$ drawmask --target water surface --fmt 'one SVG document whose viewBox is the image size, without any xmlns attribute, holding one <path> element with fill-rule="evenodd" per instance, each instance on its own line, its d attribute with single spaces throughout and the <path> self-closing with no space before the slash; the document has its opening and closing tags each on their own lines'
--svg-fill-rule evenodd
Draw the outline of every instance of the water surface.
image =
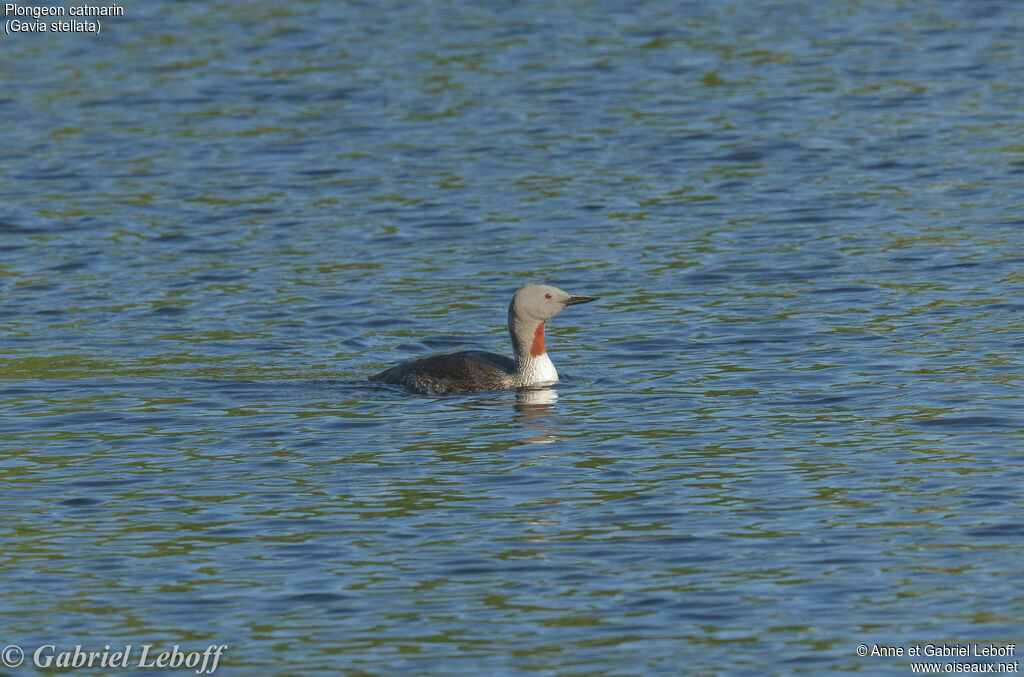
<svg viewBox="0 0 1024 677">
<path fill-rule="evenodd" d="M 671 3 L 302 3 L 253 3 L 134 3 L 96 35 L 4 36 L 0 134 L 0 460 L 2 641 L 21 646 L 230 646 L 216 674 L 646 674 L 910 674 L 910 658 L 858 657 L 856 645 L 1003 644 L 1022 638 L 1021 351 L 1024 345 L 1020 188 L 1024 164 L 1024 10 L 1015 3 Z M 548 324 L 548 348 L 564 380 L 549 391 L 421 398 L 364 379 L 400 358 L 469 348 L 509 353 L 504 310 L 517 285 L 532 279 L 603 300 L 569 309 Z"/>
</svg>

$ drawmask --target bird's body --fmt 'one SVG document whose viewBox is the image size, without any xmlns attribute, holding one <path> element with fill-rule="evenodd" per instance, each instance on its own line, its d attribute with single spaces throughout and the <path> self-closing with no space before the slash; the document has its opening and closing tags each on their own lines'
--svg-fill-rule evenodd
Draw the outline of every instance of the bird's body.
<svg viewBox="0 0 1024 677">
<path fill-rule="evenodd" d="M 404 386 L 413 392 L 440 394 L 474 392 L 550 384 L 558 381 L 557 372 L 546 351 L 544 332 L 546 321 L 562 310 L 565 306 L 594 301 L 597 297 L 571 295 L 550 285 L 526 284 L 514 296 L 508 310 L 508 323 L 515 359 L 483 351 L 468 351 L 407 361 L 372 376 L 369 380 Z"/>
</svg>

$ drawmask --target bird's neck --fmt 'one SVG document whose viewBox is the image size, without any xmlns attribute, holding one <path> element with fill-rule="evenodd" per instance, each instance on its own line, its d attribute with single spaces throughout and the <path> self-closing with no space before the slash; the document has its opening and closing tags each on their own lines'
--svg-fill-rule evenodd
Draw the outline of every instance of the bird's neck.
<svg viewBox="0 0 1024 677">
<path fill-rule="evenodd" d="M 558 382 L 558 376 L 553 364 L 547 354 L 545 342 L 545 322 L 520 317 L 510 314 L 509 329 L 515 356 L 517 374 L 522 386 Z"/>
</svg>

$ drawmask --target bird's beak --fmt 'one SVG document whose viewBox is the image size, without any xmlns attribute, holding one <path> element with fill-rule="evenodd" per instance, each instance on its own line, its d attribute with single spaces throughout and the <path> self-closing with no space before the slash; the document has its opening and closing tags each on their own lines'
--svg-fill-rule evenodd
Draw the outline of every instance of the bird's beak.
<svg viewBox="0 0 1024 677">
<path fill-rule="evenodd" d="M 598 300 L 601 297 L 591 296 L 576 296 L 575 295 L 568 297 L 570 298 L 563 303 L 567 306 L 578 304 L 586 303 Z"/>
</svg>

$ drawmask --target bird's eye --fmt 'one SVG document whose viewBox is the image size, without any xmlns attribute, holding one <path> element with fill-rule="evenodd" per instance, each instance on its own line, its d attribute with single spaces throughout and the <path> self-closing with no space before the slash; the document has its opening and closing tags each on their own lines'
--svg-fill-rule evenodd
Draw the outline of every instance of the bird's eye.
<svg viewBox="0 0 1024 677">
<path fill-rule="evenodd" d="M 547 293 L 546 295 L 545 293 L 545 298 L 548 299 L 552 299 L 551 294 Z"/>
</svg>

